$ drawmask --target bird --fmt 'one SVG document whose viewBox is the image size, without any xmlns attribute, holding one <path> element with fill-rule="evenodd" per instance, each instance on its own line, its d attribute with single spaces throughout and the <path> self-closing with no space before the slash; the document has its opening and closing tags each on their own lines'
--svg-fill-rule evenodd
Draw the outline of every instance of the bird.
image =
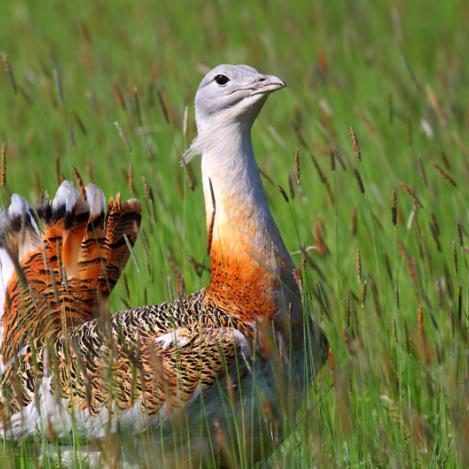
<svg viewBox="0 0 469 469">
<path fill-rule="evenodd" d="M 137 199 L 123 201 L 118 193 L 107 202 L 103 192 L 96 185 L 63 181 L 53 199 L 43 196 L 36 210 L 20 195 L 13 194 L 9 208 L 0 210 L 0 312 L 1 316 L 0 369 L 0 428 L 3 438 L 16 440 L 40 434 L 64 439 L 73 432 L 88 440 L 103 438 L 112 432 L 127 431 L 135 434 L 152 428 L 167 445 L 174 444 L 176 423 L 183 421 L 186 429 L 180 433 L 190 454 L 199 443 L 206 450 L 228 457 L 225 443 L 236 419 L 240 420 L 245 433 L 235 444 L 244 449 L 251 463 L 273 450 L 285 434 L 279 413 L 286 408 L 295 413 L 312 378 L 326 360 L 328 348 L 325 334 L 302 308 L 301 281 L 268 206 L 252 144 L 251 128 L 269 95 L 288 86 L 281 78 L 260 73 L 251 66 L 223 64 L 212 69 L 203 77 L 195 96 L 196 137 L 181 159 L 184 166 L 200 154 L 211 275 L 207 286 L 185 297 L 155 305 L 146 305 L 110 314 L 105 304 L 123 271 L 136 241 L 143 211 Z"/>
</svg>

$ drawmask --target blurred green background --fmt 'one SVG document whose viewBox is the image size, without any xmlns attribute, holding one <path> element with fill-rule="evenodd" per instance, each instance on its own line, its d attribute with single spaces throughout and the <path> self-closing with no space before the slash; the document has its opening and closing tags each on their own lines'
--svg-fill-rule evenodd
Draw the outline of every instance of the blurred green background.
<svg viewBox="0 0 469 469">
<path fill-rule="evenodd" d="M 228 1 L 155 2 L 107 1 L 3 1 L 0 7 L 0 53 L 4 54 L 0 80 L 0 141 L 5 143 L 7 158 L 7 184 L 2 193 L 7 204 L 10 192 L 19 192 L 35 200 L 43 189 L 52 195 L 62 177 L 73 178 L 72 167 L 76 167 L 87 183 L 91 179 L 110 195 L 118 191 L 145 201 L 143 230 L 132 261 L 112 300 L 113 310 L 176 297 L 176 278 L 181 272 L 187 292 L 204 286 L 208 279 L 205 232 L 199 164 L 194 160 L 192 180 L 178 162 L 194 134 L 193 97 L 203 73 L 219 63 L 244 63 L 286 79 L 290 88 L 271 97 L 254 128 L 254 143 L 268 198 L 284 239 L 304 277 L 307 308 L 327 331 L 331 344 L 331 359 L 317 380 L 296 431 L 272 458 L 272 465 L 379 466 L 457 466 L 469 463 L 469 419 L 467 413 L 468 274 L 466 240 L 468 221 L 466 184 L 469 175 L 468 46 L 469 3 L 462 1 L 261 1 L 242 4 Z M 351 138 L 350 126 L 354 129 L 361 156 Z"/>
</svg>

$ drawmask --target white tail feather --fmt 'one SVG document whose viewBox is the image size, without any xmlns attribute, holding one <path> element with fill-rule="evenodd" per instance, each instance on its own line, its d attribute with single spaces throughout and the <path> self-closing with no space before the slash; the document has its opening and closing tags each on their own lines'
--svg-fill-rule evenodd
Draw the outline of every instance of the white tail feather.
<svg viewBox="0 0 469 469">
<path fill-rule="evenodd" d="M 8 215 L 10 219 L 10 223 L 11 229 L 17 231 L 18 249 L 17 255 L 19 260 L 20 260 L 39 245 L 41 241 L 39 229 L 34 216 L 33 211 L 27 200 L 17 194 L 12 194 L 11 201 L 8 211 Z"/>
<path fill-rule="evenodd" d="M 64 180 L 59 187 L 53 200 L 52 205 L 52 209 L 55 211 L 59 210 L 60 208 L 64 206 L 67 213 L 71 213 L 74 209 L 76 205 L 80 198 L 80 194 L 78 190 L 74 187 L 73 183 L 67 180 Z"/>
<path fill-rule="evenodd" d="M 25 198 L 18 194 L 13 194 L 11 197 L 11 201 L 8 210 L 8 214 L 11 220 L 17 218 L 22 221 L 22 224 L 27 227 L 30 225 L 39 236 L 39 229 L 33 214 L 33 211 L 29 203 Z"/>
<path fill-rule="evenodd" d="M 41 242 L 40 232 L 32 209 L 27 200 L 17 194 L 12 194 L 11 201 L 8 210 L 4 208 L 0 209 L 0 343 L 3 336 L 3 328 L 2 321 L 5 305 L 7 287 L 15 271 L 15 260 L 21 263 L 21 259 L 38 246 Z"/>
<path fill-rule="evenodd" d="M 85 188 L 86 193 L 87 201 L 90 211 L 90 217 L 94 218 L 101 214 L 104 211 L 106 203 L 106 199 L 102 190 L 92 183 L 88 183 Z"/>
</svg>

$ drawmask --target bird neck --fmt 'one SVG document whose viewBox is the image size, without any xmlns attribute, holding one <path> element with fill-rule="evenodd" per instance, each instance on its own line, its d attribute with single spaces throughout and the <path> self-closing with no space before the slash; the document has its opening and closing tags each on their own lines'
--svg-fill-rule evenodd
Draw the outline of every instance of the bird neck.
<svg viewBox="0 0 469 469">
<path fill-rule="evenodd" d="M 202 154 L 202 172 L 211 267 L 211 282 L 206 291 L 209 298 L 222 308 L 243 319 L 252 320 L 259 318 L 272 319 L 282 306 L 291 307 L 291 302 L 299 303 L 298 289 L 293 277 L 293 264 L 270 212 L 254 156 L 251 139 L 250 124 L 237 123 L 205 131 L 199 137 L 199 144 L 203 141 Z"/>
</svg>

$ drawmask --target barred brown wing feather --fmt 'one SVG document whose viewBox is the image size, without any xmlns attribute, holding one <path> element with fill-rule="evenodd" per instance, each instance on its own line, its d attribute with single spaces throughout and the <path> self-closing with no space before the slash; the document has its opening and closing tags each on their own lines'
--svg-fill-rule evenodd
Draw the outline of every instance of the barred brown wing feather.
<svg viewBox="0 0 469 469">
<path fill-rule="evenodd" d="M 103 411 L 109 412 L 110 422 L 123 421 L 134 427 L 135 421 L 133 416 L 136 404 L 147 417 L 159 419 L 182 407 L 202 391 L 220 379 L 235 361 L 236 353 L 249 354 L 248 338 L 249 330 L 243 325 L 234 323 L 233 318 L 213 305 L 204 304 L 204 292 L 198 292 L 182 301 L 138 308 L 87 322 L 68 334 L 61 333 L 47 343 L 36 341 L 33 355 L 31 344 L 23 350 L 18 362 L 14 362 L 4 375 L 1 390 L 12 410 L 18 412 L 40 400 L 42 413 L 34 418 L 46 420 L 57 412 L 55 404 L 59 395 L 64 406 L 77 413 L 79 423 L 81 414 L 86 416 L 86 428 L 82 429 L 87 436 L 98 435 Z M 48 389 L 43 389 L 41 395 L 35 394 L 38 385 L 48 374 L 52 373 L 53 378 Z M 49 399 L 47 393 L 56 397 Z"/>
<path fill-rule="evenodd" d="M 70 347 L 69 352 L 60 351 L 55 355 L 60 357 L 58 367 L 71 370 L 68 375 L 75 376 L 73 383 L 69 384 L 63 374 L 62 390 L 72 389 L 82 398 L 87 395 L 89 401 L 82 404 L 93 414 L 97 414 L 104 405 L 109 406 L 111 402 L 121 412 L 129 411 L 138 399 L 145 404 L 146 412 L 150 415 L 157 415 L 163 405 L 167 408 L 181 407 L 193 394 L 198 386 L 211 385 L 217 377 L 224 373 L 239 348 L 247 354 L 246 325 L 238 327 L 230 316 L 213 305 L 204 305 L 204 292 L 198 292 L 180 301 L 128 310 L 109 317 L 109 326 L 102 321 L 96 320 L 84 324 L 68 337 L 62 337 L 58 343 L 61 350 Z"/>
</svg>

